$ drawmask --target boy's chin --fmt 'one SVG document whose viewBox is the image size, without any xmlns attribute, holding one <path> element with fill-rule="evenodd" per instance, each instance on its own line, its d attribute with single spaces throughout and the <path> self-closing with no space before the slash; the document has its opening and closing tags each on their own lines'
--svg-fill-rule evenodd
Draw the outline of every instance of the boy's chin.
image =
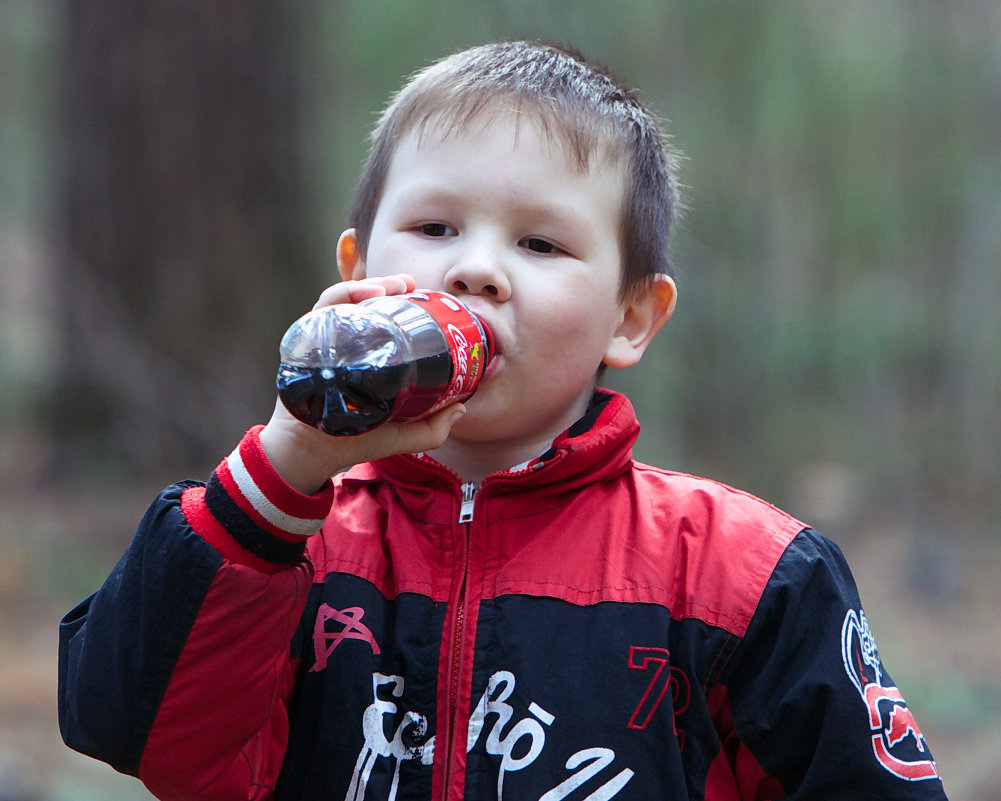
<svg viewBox="0 0 1001 801">
<path fill-rule="evenodd" d="M 486 397 L 476 395 L 464 402 L 467 410 L 465 415 L 453 425 L 449 439 L 486 443 L 494 441 L 505 441 L 512 435 L 516 438 L 522 433 L 518 430 L 508 431 L 511 427 L 518 428 L 518 421 L 510 419 L 510 408 L 500 409 Z"/>
<path fill-rule="evenodd" d="M 485 434 L 491 430 L 489 414 L 485 414 L 481 407 L 478 413 L 475 396 L 463 402 L 467 411 L 451 428 L 450 438 L 463 439 L 483 439 Z"/>
</svg>

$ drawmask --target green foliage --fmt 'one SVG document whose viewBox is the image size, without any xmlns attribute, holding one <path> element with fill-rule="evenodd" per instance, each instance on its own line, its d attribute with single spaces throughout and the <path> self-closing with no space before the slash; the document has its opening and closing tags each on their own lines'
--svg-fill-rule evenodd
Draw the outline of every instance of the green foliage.
<svg viewBox="0 0 1001 801">
<path fill-rule="evenodd" d="M 407 74 L 446 52 L 487 39 L 529 36 L 572 43 L 619 71 L 663 118 L 685 157 L 682 175 L 688 209 L 677 231 L 675 256 L 681 289 L 679 309 L 640 367 L 611 379 L 634 397 L 646 429 L 638 454 L 649 461 L 717 475 L 784 503 L 795 503 L 794 476 L 811 463 L 835 462 L 898 489 L 909 487 L 986 502 L 1000 496 L 1001 324 L 993 300 L 1001 289 L 999 134 L 1001 130 L 1001 9 L 994 3 L 861 2 L 654 2 L 650 0 L 423 0 L 314 2 L 290 5 L 301 72 L 302 155 L 319 238 L 329 254 L 342 226 L 374 116 Z M 5 58 L 17 68 L 0 81 L 5 112 L 0 129 L 0 223 L 35 232 L 52 200 L 52 175 L 59 156 L 51 134 L 54 83 L 46 54 L 58 37 L 60 5 L 6 3 Z M 309 297 L 334 274 L 330 254 L 321 264 L 306 264 L 297 296 Z M 3 379 L 24 378 L 7 360 Z"/>
</svg>

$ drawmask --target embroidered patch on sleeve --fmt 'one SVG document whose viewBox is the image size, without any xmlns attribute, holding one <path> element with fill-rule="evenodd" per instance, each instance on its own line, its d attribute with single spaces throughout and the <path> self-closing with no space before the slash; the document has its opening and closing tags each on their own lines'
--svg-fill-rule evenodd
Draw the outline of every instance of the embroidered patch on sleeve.
<svg viewBox="0 0 1001 801">
<path fill-rule="evenodd" d="M 885 676 L 874 639 L 863 611 L 848 610 L 842 629 L 842 653 L 845 668 L 849 678 L 859 692 L 867 708 L 872 748 L 875 758 L 884 769 L 903 780 L 914 781 L 939 778 L 938 770 L 919 728 L 902 695 L 897 687 L 884 683 Z"/>
</svg>

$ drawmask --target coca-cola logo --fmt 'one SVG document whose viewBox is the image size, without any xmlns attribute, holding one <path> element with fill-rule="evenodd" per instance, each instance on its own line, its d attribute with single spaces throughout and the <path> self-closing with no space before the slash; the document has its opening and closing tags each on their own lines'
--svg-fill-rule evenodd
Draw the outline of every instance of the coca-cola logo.
<svg viewBox="0 0 1001 801">
<path fill-rule="evenodd" d="M 456 372 L 460 375 L 465 376 L 469 368 L 469 344 L 462 330 L 454 324 L 448 323 L 448 330 L 455 345 L 454 353 L 456 361 Z"/>
<path fill-rule="evenodd" d="M 479 380 L 485 356 L 485 351 L 472 313 L 454 298 L 442 293 L 428 293 L 429 299 L 436 302 L 429 303 L 424 307 L 441 329 L 447 342 L 452 364 L 452 375 L 448 388 L 428 412 L 433 413 L 457 399 L 465 399 L 474 391 Z"/>
</svg>

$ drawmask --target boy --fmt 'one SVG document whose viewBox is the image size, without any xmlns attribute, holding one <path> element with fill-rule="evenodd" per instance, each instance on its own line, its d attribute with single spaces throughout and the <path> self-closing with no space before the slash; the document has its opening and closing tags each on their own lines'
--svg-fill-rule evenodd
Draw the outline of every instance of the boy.
<svg viewBox="0 0 1001 801">
<path fill-rule="evenodd" d="M 675 307 L 666 243 L 676 201 L 672 158 L 656 125 L 629 90 L 574 53 L 541 43 L 515 42 L 466 50 L 421 72 L 381 117 L 337 260 L 344 281 L 324 291 L 318 306 L 429 287 L 458 294 L 493 329 L 497 351 L 475 397 L 421 422 L 388 425 L 358 437 L 332 438 L 297 422 L 279 404 L 266 427 L 252 429 L 204 486 L 190 481 L 167 489 L 148 511 L 131 546 L 102 589 L 63 620 L 60 659 L 60 720 L 67 743 L 138 777 L 165 799 L 721 799 L 943 799 L 937 768 L 902 697 L 883 670 L 848 570 L 836 547 L 802 524 L 757 499 L 715 483 L 632 463 L 631 448 L 639 427 L 625 398 L 594 387 L 602 366 L 632 366 Z"/>
</svg>

